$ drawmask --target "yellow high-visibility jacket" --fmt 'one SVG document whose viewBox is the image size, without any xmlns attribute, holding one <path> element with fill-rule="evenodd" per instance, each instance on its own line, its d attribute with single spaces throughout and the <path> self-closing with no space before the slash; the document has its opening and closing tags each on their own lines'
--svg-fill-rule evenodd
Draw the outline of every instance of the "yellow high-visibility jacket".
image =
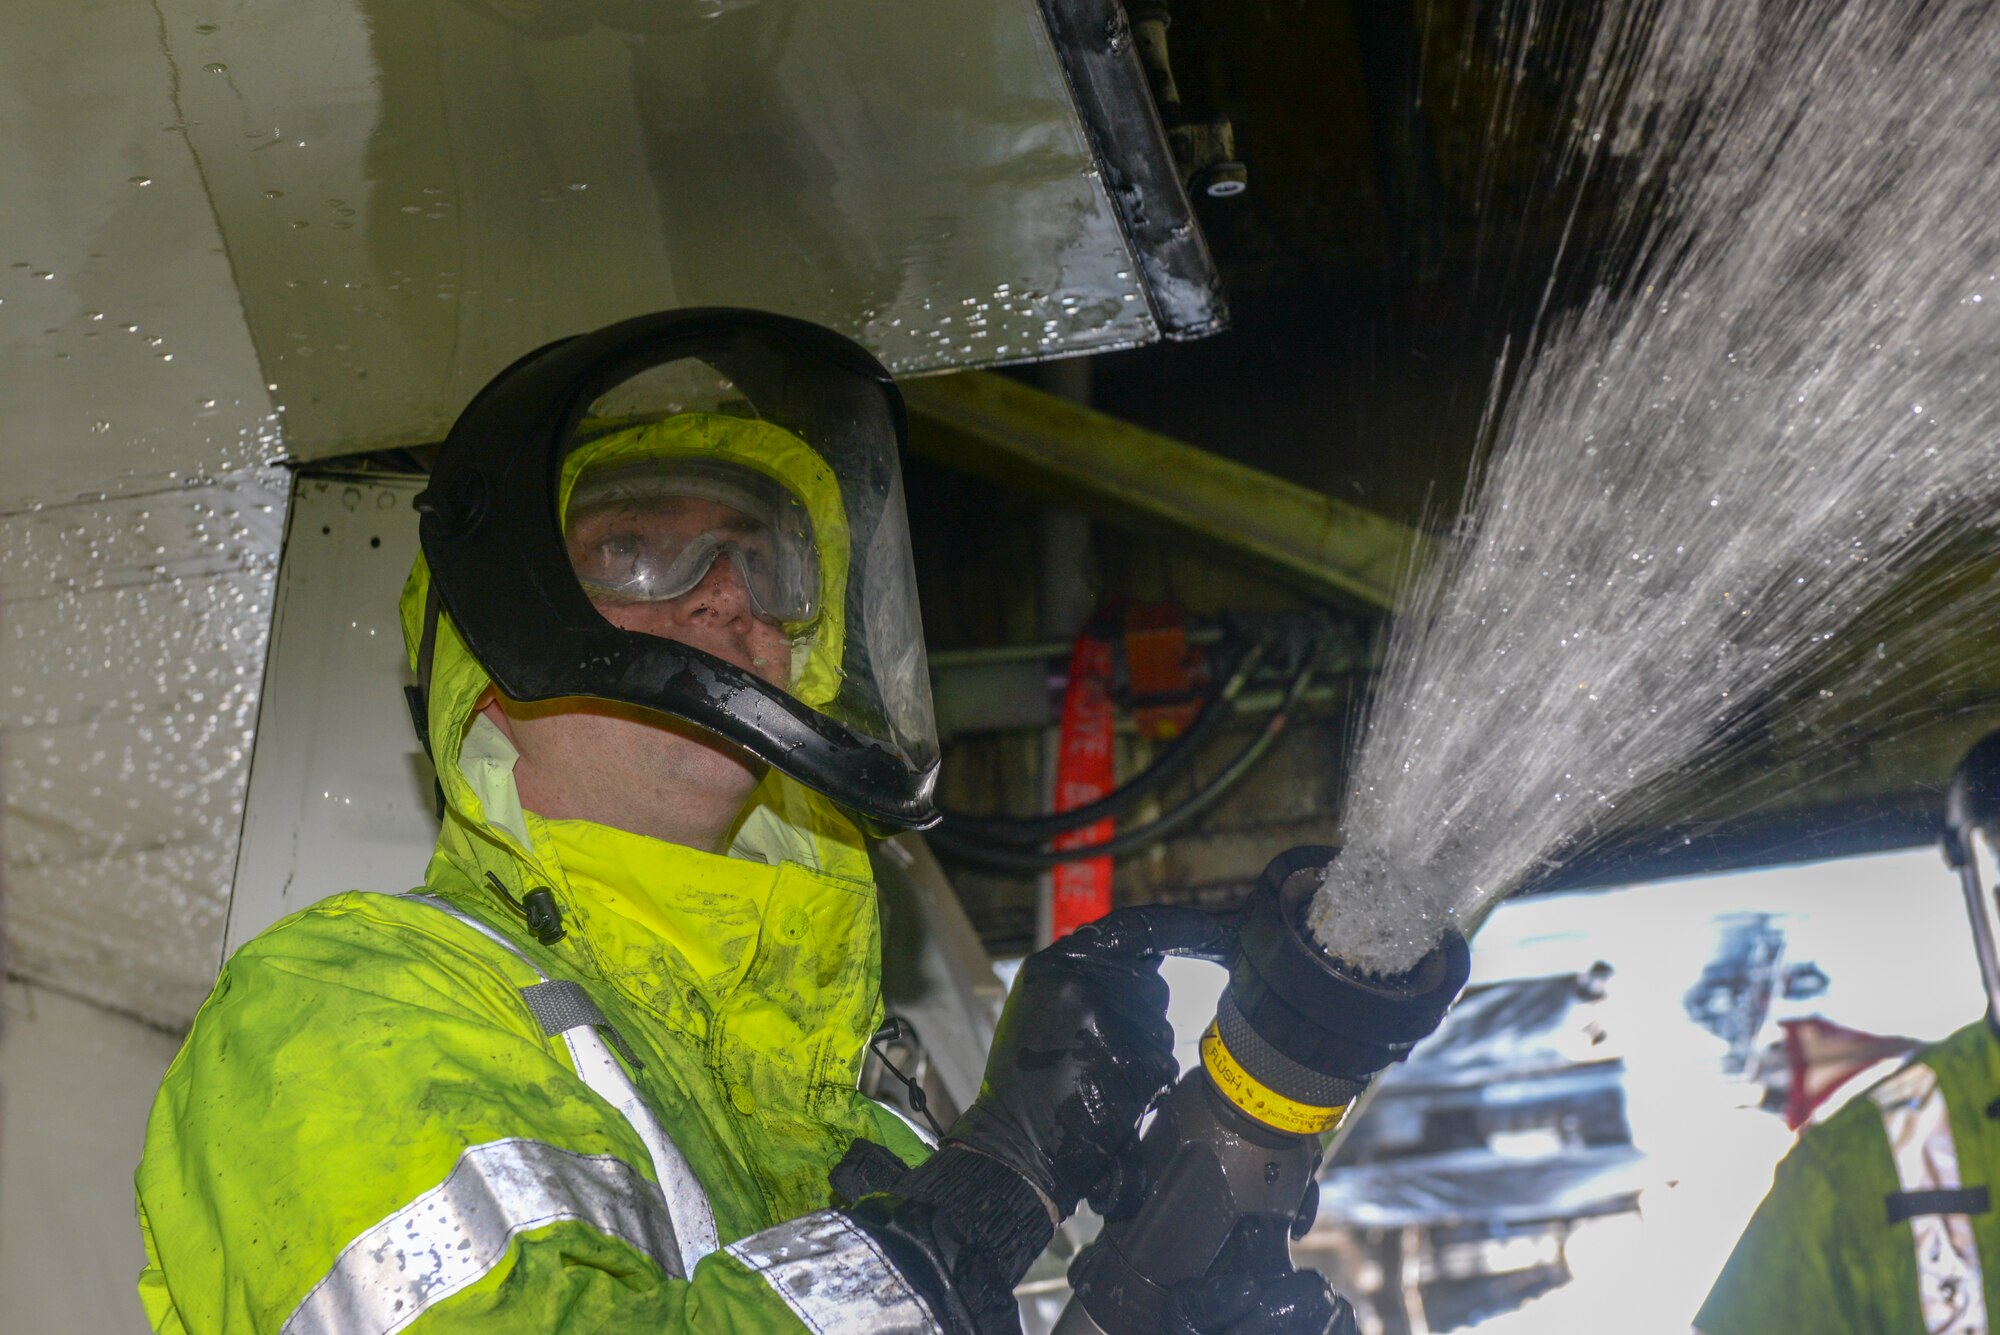
<svg viewBox="0 0 2000 1335">
<path fill-rule="evenodd" d="M 230 958 L 165 1079 L 152 1112 L 136 1187 L 148 1258 L 139 1291 L 156 1331 L 216 1335 L 421 1332 L 936 1330 L 925 1300 L 831 1204 L 826 1174 L 857 1136 L 878 1140 L 913 1163 L 926 1151 L 903 1121 L 856 1091 L 865 1045 L 880 1021 L 878 919 L 872 875 L 859 834 L 827 801 L 772 773 L 742 823 L 729 856 L 716 856 L 583 822 L 544 820 L 518 807 L 505 737 L 473 712 L 488 680 L 445 617 L 438 624 L 428 718 L 448 810 L 421 896 L 344 893 L 279 922 Z M 512 906 L 542 887 L 553 893 L 566 935 L 545 946 Z M 422 614 L 428 577 L 420 562 L 403 597 L 407 631 Z"/>
</svg>

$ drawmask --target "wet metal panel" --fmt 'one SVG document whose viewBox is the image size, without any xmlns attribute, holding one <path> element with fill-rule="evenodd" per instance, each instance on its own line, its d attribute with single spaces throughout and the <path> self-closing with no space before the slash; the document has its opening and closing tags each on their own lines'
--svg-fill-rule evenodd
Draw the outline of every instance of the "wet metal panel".
<svg viewBox="0 0 2000 1335">
<path fill-rule="evenodd" d="M 12 0 L 0 7 L 0 379 L 0 512 L 214 476 L 263 462 L 278 450 L 272 409 L 200 174 L 181 124 L 157 13 L 146 3 L 80 5 L 63 0 Z"/>
<path fill-rule="evenodd" d="M 0 402 L 0 690 L 0 879 L 5 881 L 11 969 L 19 975 L 165 1025 L 185 1024 L 212 981 L 238 830 L 285 490 L 258 466 L 279 452 L 275 417 L 200 173 L 183 130 L 157 14 L 150 5 L 21 0 L 0 7 Z"/>
<path fill-rule="evenodd" d="M 298 458 L 439 437 L 472 393 L 505 364 L 546 340 L 655 308 L 713 303 L 762 307 L 821 321 L 859 338 L 900 373 L 1133 345 L 1157 334 L 1135 262 L 1069 98 L 1065 77 L 1035 0 L 929 0 L 924 5 L 872 6 L 781 0 L 664 0 L 646 5 L 518 0 L 312 0 L 257 8 L 218 0 L 164 0 L 160 7 L 183 119 L 213 203 L 262 364 L 285 414 L 287 447 Z"/>
<path fill-rule="evenodd" d="M 0 1230 L 0 1320 L 8 1331 L 41 1335 L 97 1335 L 148 1330 L 133 1281 L 145 1259 L 134 1217 L 132 1179 L 152 1098 L 180 1043 L 169 1035 L 43 989 L 10 980 L 3 994 L 6 1041 L 0 1045 L 0 1087 L 6 1090 L 5 1116 L 0 1123 Z"/>
<path fill-rule="evenodd" d="M 213 979 L 245 787 L 285 492 L 281 474 L 234 474 L 210 484 L 0 515 L 0 839 L 14 971 L 161 1024 L 185 1024 Z"/>
<path fill-rule="evenodd" d="M 273 629 L 224 947 L 230 951 L 279 918 L 329 895 L 352 889 L 397 893 L 419 886 L 436 836 L 431 772 L 412 730 L 402 688 L 409 678 L 397 614 L 398 596 L 418 551 L 417 522 L 409 503 L 424 481 L 419 477 L 297 478 L 285 554 L 274 597 Z"/>
</svg>

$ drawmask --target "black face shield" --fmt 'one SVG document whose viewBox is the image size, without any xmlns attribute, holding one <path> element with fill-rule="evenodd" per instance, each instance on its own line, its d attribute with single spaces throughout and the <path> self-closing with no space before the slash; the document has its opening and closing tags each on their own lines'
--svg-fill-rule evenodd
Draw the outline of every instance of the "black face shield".
<svg viewBox="0 0 2000 1335">
<path fill-rule="evenodd" d="M 851 340 L 803 321 L 759 312 L 711 308 L 647 315 L 547 345 L 500 373 L 467 407 L 446 439 L 417 507 L 433 592 L 429 618 L 444 610 L 501 692 L 518 701 L 587 696 L 657 711 L 705 728 L 827 796 L 878 830 L 930 826 L 938 755 L 899 467 L 906 426 L 902 400 L 885 368 Z M 428 653 L 420 651 L 419 683 L 428 689 Z"/>
</svg>

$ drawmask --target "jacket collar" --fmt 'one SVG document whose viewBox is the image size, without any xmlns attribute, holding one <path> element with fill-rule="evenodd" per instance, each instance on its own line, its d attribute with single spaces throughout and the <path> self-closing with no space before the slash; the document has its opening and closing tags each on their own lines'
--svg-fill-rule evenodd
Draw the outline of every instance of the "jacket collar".
<svg viewBox="0 0 2000 1335">
<path fill-rule="evenodd" d="M 852 1087 L 868 1039 L 879 1022 L 880 935 L 872 876 L 861 838 L 830 804 L 772 772 L 753 798 L 725 856 L 713 854 L 584 821 L 547 820 L 521 809 L 512 782 L 513 748 L 491 723 L 476 717 L 465 733 L 459 794 L 474 799 L 451 804 L 428 880 L 501 922 L 493 879 L 516 901 L 537 887 L 553 891 L 568 935 L 549 950 L 586 974 L 600 977 L 708 1051 L 732 1098 L 768 1107 L 799 1103 L 802 1089 L 830 1082 Z M 518 917 L 502 924 L 525 943 L 528 933 Z"/>
</svg>

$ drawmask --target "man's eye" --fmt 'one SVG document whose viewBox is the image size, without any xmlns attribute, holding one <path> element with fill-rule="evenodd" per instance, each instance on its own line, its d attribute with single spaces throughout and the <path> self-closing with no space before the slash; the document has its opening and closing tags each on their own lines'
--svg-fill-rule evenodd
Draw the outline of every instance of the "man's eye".
<svg viewBox="0 0 2000 1335">
<path fill-rule="evenodd" d="M 630 564 L 646 554 L 647 545 L 641 535 L 628 531 L 615 531 L 598 536 L 591 544 L 591 551 L 598 561 L 607 564 Z"/>
</svg>

